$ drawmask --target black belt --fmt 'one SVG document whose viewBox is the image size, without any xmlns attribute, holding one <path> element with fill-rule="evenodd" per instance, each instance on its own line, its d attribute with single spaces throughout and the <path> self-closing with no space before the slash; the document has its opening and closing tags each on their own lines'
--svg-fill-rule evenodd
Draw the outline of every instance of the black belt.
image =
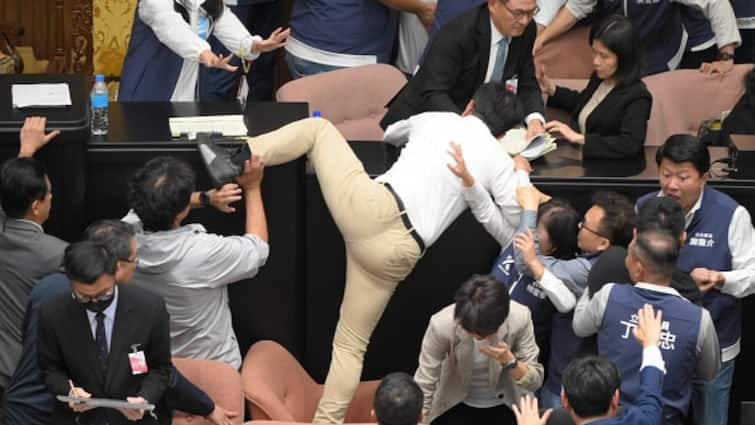
<svg viewBox="0 0 755 425">
<path fill-rule="evenodd" d="M 402 222 L 412 237 L 416 242 L 420 249 L 420 255 L 424 254 L 425 250 L 425 244 L 424 242 L 412 224 L 409 218 L 404 205 L 401 199 L 389 183 L 383 181 L 383 184 L 393 196 L 398 206 Z"/>
</svg>

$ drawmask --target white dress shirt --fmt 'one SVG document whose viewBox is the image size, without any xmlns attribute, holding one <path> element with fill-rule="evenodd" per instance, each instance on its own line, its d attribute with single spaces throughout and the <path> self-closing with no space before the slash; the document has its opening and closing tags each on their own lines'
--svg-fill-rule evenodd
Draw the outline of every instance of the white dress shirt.
<svg viewBox="0 0 755 425">
<path fill-rule="evenodd" d="M 113 300 L 107 308 L 102 312 L 105 316 L 104 321 L 105 334 L 108 351 L 110 350 L 112 333 L 117 308 L 118 296 L 118 290 L 117 285 L 114 288 Z M 97 322 L 96 317 L 97 313 L 89 310 L 86 310 L 88 320 L 89 320 L 91 332 L 92 332 L 93 340 L 96 340 L 96 334 Z"/>
<path fill-rule="evenodd" d="M 138 5 L 138 16 L 145 24 L 151 28 L 160 42 L 164 44 L 184 60 L 172 97 L 170 101 L 196 101 L 195 97 L 200 63 L 199 58 L 201 52 L 211 49 L 207 41 L 197 36 L 199 15 L 204 15 L 204 11 L 200 9 L 202 1 L 192 0 L 184 0 L 180 2 L 186 9 L 189 15 L 189 24 L 174 9 L 174 2 L 167 0 L 141 0 Z M 226 8 L 218 20 L 211 24 L 212 33 L 228 50 L 237 55 L 243 51 L 245 59 L 254 60 L 260 53 L 252 53 L 252 42 L 256 40 L 261 41 L 261 36 L 252 36 L 230 9 Z"/>
<path fill-rule="evenodd" d="M 491 18 L 490 21 L 491 39 L 489 57 L 486 73 L 485 80 L 486 83 L 490 81 L 494 67 L 495 67 L 496 56 L 501 43 L 501 40 L 505 38 L 498 30 Z M 545 121 L 544 116 L 538 112 L 529 113 L 525 118 L 525 123 L 529 124 L 530 121 L 534 119 L 539 119 L 544 125 Z M 507 38 L 507 50 L 504 56 L 504 70 L 505 68 L 505 62 L 508 57 L 508 50 L 511 40 Z M 501 82 L 505 84 L 505 81 Z"/>
<path fill-rule="evenodd" d="M 451 141 L 458 143 L 462 149 L 466 166 L 479 185 L 491 194 L 500 211 L 497 215 L 501 220 L 494 236 L 498 240 L 510 240 L 518 224 L 520 208 L 516 198 L 517 181 L 513 161 L 480 119 L 472 115 L 463 117 L 453 112 L 427 112 L 396 122 L 387 128 L 384 137 L 384 142 L 399 145 L 408 140 L 399 158 L 390 169 L 375 180 L 389 183 L 404 203 L 409 219 L 427 247 L 433 244 L 443 232 L 467 208 L 462 181 L 449 170 L 447 165 L 455 163 L 449 153 Z"/>
</svg>

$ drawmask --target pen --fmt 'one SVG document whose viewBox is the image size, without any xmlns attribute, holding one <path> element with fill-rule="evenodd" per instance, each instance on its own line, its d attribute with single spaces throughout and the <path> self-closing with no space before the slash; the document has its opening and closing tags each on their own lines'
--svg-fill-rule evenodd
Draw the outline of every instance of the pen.
<svg viewBox="0 0 755 425">
<path fill-rule="evenodd" d="M 71 379 L 68 380 L 70 387 L 70 392 L 71 396 L 73 396 L 74 390 L 74 385 Z"/>
</svg>

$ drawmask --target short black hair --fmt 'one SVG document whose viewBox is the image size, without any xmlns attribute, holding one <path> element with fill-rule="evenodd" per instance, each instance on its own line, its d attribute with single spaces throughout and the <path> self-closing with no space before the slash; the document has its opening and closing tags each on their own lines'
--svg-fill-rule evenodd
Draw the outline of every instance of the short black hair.
<svg viewBox="0 0 755 425">
<path fill-rule="evenodd" d="M 102 243 L 120 260 L 129 259 L 131 252 L 131 241 L 135 234 L 133 227 L 129 224 L 120 220 L 106 219 L 96 221 L 88 226 L 84 232 L 84 239 Z"/>
<path fill-rule="evenodd" d="M 189 206 L 191 198 L 195 185 L 195 176 L 191 167 L 185 162 L 176 158 L 165 156 L 159 156 L 149 161 L 133 175 L 130 181 L 129 189 L 129 203 L 142 222 L 144 230 L 151 231 L 161 231 L 170 229 L 179 213 Z"/>
<path fill-rule="evenodd" d="M 707 147 L 695 136 L 684 134 L 676 134 L 669 137 L 659 149 L 656 154 L 656 163 L 659 167 L 661 162 L 666 159 L 676 164 L 681 164 L 687 162 L 691 162 L 694 168 L 702 175 L 708 172 L 710 167 L 710 156 Z"/>
<path fill-rule="evenodd" d="M 568 202 L 564 200 L 552 198 L 552 199 L 540 205 L 538 209 L 538 224 L 542 223 L 549 236 L 550 240 L 555 250 L 547 255 L 557 258 L 567 260 L 575 257 L 578 249 L 578 237 L 580 217 L 574 207 Z"/>
<path fill-rule="evenodd" d="M 497 82 L 489 82 L 480 86 L 475 92 L 473 97 L 474 103 L 473 114 L 481 119 L 488 127 L 493 136 L 499 137 L 513 127 L 521 123 L 524 118 L 524 107 L 522 103 L 515 94 L 508 90 L 501 84 Z"/>
<path fill-rule="evenodd" d="M 421 419 L 423 404 L 423 393 L 418 385 L 411 376 L 403 372 L 394 372 L 385 376 L 377 388 L 374 399 L 374 409 L 377 422 L 380 425 L 415 425 L 419 423 Z"/>
<path fill-rule="evenodd" d="M 643 74 L 644 62 L 643 48 L 638 31 L 634 27 L 630 20 L 622 15 L 611 15 L 593 24 L 589 34 L 589 43 L 593 44 L 594 40 L 598 40 L 617 56 L 617 67 L 614 77 L 618 85 L 631 83 L 640 79 Z"/>
<path fill-rule="evenodd" d="M 614 363 L 605 358 L 593 355 L 589 355 L 576 358 L 567 365 L 562 376 L 562 387 L 569 404 L 579 418 L 588 418 L 606 414 L 609 410 L 612 397 L 621 384 L 621 373 Z"/>
<path fill-rule="evenodd" d="M 650 230 L 638 234 L 634 244 L 630 246 L 636 256 L 641 259 L 648 273 L 659 279 L 670 280 L 675 270 L 679 252 L 679 243 L 678 238 L 673 237 L 668 231 L 656 230 Z"/>
<path fill-rule="evenodd" d="M 508 315 L 510 298 L 505 285 L 491 276 L 474 275 L 460 286 L 455 295 L 455 302 L 454 317 L 461 327 L 466 331 L 483 337 L 494 334 L 503 323 Z"/>
<path fill-rule="evenodd" d="M 598 191 L 593 196 L 593 205 L 600 207 L 604 212 L 599 228 L 600 233 L 605 237 L 614 245 L 626 247 L 633 238 L 633 231 L 635 224 L 635 212 L 633 203 L 625 196 L 613 191 Z"/>
<path fill-rule="evenodd" d="M 116 268 L 116 258 L 109 250 L 105 244 L 93 241 L 82 241 L 70 245 L 65 249 L 63 261 L 63 266 L 66 274 L 71 281 L 86 284 L 93 284 L 101 275 L 105 274 L 114 276 Z"/>
<path fill-rule="evenodd" d="M 48 191 L 45 166 L 40 162 L 32 158 L 26 157 L 19 157 L 7 160 L 0 170 L 0 204 L 8 217 L 19 219 L 24 217 L 34 201 L 44 199 Z"/>
<path fill-rule="evenodd" d="M 686 227 L 684 212 L 680 204 L 675 200 L 665 197 L 653 197 L 644 203 L 637 211 L 637 232 L 640 233 L 647 231 L 654 230 L 666 231 L 679 240 Z"/>
</svg>

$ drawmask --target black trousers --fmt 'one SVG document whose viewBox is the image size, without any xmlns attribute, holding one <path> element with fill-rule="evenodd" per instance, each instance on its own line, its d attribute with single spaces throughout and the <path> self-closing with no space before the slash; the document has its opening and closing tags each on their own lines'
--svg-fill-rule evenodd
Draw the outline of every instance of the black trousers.
<svg viewBox="0 0 755 425">
<path fill-rule="evenodd" d="M 512 410 L 504 404 L 495 407 L 487 408 L 477 408 L 469 406 L 463 403 L 459 403 L 432 421 L 431 425 L 516 425 L 516 419 Z"/>
</svg>

